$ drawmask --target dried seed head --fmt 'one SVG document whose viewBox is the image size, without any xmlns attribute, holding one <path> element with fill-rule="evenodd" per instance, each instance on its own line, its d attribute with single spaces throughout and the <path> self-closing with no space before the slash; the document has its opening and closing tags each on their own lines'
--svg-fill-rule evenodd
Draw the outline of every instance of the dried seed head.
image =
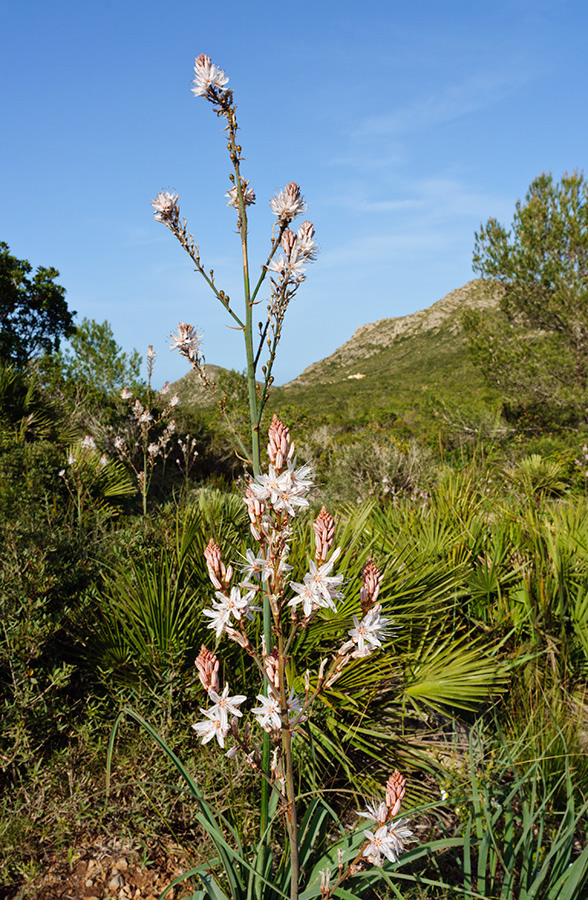
<svg viewBox="0 0 588 900">
<path fill-rule="evenodd" d="M 324 505 L 313 525 L 315 534 L 316 552 L 316 558 L 317 562 L 325 562 L 334 542 L 335 522 L 333 518 L 327 511 Z"/>
<path fill-rule="evenodd" d="M 362 572 L 362 587 L 360 592 L 360 596 L 362 612 L 364 616 L 375 603 L 379 593 L 379 588 L 381 580 L 381 573 L 370 557 Z"/>
</svg>

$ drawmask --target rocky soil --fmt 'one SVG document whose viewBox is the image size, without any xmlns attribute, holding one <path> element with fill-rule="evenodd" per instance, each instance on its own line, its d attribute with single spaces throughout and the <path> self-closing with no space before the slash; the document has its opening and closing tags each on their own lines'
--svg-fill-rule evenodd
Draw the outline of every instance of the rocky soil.
<svg viewBox="0 0 588 900">
<path fill-rule="evenodd" d="M 117 838 L 106 838 L 99 835 L 88 835 L 79 841 L 74 854 L 56 856 L 48 859 L 43 873 L 18 886 L 0 888 L 0 897 L 9 900 L 157 900 L 164 889 L 177 877 L 192 867 L 179 846 L 175 845 L 151 851 L 147 851 Z M 190 896 L 196 885 L 186 880 L 175 889 L 171 889 L 166 896 L 172 900 Z"/>
</svg>

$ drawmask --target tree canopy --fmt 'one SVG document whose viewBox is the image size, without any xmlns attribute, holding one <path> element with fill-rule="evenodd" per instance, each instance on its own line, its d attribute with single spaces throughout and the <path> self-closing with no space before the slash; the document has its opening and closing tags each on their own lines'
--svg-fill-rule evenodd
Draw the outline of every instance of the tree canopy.
<svg viewBox="0 0 588 900">
<path fill-rule="evenodd" d="M 128 353 L 116 342 L 112 328 L 108 320 L 102 323 L 84 318 L 69 340 L 70 347 L 59 355 L 64 378 L 85 390 L 101 395 L 117 394 L 125 386 L 135 389 L 142 387 L 140 375 L 141 357 L 137 350 Z"/>
<path fill-rule="evenodd" d="M 0 241 L 0 358 L 21 366 L 37 355 L 58 351 L 61 338 L 71 336 L 75 330 L 73 319 L 76 313 L 69 310 L 65 298 L 65 288 L 55 283 L 60 273 L 54 268 L 38 267 L 36 272 L 31 278 L 32 266 L 27 260 L 20 260 L 10 254 L 8 245 Z"/>
<path fill-rule="evenodd" d="M 587 420 L 588 353 L 588 185 L 582 173 L 576 171 L 555 182 L 551 173 L 544 173 L 532 182 L 523 202 L 518 200 L 510 230 L 492 217 L 476 234 L 473 267 L 483 278 L 492 280 L 500 289 L 499 307 L 494 311 L 469 311 L 463 320 L 474 360 L 482 369 L 487 379 L 501 389 L 507 414 L 531 424 L 574 424 Z"/>
</svg>

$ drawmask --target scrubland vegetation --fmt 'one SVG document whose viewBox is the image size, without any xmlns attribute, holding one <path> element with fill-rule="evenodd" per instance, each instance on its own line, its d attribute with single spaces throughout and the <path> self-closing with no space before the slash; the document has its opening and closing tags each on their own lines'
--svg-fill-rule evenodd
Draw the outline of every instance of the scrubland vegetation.
<svg viewBox="0 0 588 900">
<path fill-rule="evenodd" d="M 588 540 L 587 455 L 581 434 L 522 435 L 502 426 L 496 439 L 475 437 L 430 415 L 426 435 L 407 435 L 407 425 L 390 416 L 314 423 L 312 413 L 296 406 L 291 419 L 300 462 L 310 462 L 318 473 L 316 503 L 295 522 L 300 547 L 310 546 L 311 525 L 324 499 L 336 521 L 346 602 L 335 613 L 324 609 L 293 652 L 293 668 L 299 674 L 351 625 L 366 560 L 372 556 L 382 572 L 380 601 L 394 628 L 384 646 L 358 679 L 352 666 L 321 699 L 298 745 L 296 762 L 301 793 L 319 791 L 353 826 L 363 798 L 377 795 L 395 766 L 409 778 L 405 807 L 418 840 L 388 890 L 391 896 L 528 896 L 581 897 L 585 889 L 588 701 Z M 105 753 L 114 717 L 127 703 L 154 726 L 187 764 L 209 799 L 221 797 L 243 841 L 257 828 L 259 784 L 247 767 L 201 746 L 190 727 L 204 701 L 193 660 L 211 636 L 201 613 L 213 594 L 203 553 L 211 536 L 233 560 L 249 546 L 247 513 L 237 482 L 243 473 L 216 412 L 175 410 L 176 431 L 151 468 L 146 515 L 133 469 L 115 461 L 114 437 L 135 423 L 133 402 L 104 392 L 101 402 L 78 395 L 59 405 L 32 377 L 3 366 L 0 495 L 2 510 L 2 815 L 3 881 L 24 886 L 42 871 L 48 851 L 69 852 L 80 833 L 131 831 L 148 845 L 168 834 L 187 847 L 196 864 L 211 856 L 193 808 L 166 758 L 131 721 L 121 728 L 114 757 L 110 798 L 105 797 Z M 236 645 L 222 656 L 234 693 L 246 693 L 250 672 Z M 167 402 L 144 385 L 138 399 L 157 419 Z M 198 453 L 188 474 L 181 445 L 193 434 Z M 293 578 L 301 580 L 305 565 L 303 550 L 293 560 Z M 154 443 L 166 429 L 163 421 L 149 436 Z M 143 461 L 140 441 L 135 468 Z M 578 877 L 561 882 L 568 870 Z"/>
</svg>

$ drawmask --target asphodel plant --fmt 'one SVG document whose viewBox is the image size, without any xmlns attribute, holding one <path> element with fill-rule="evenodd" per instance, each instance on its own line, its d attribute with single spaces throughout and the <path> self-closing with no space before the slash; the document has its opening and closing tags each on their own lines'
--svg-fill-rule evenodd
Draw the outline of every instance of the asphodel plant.
<svg viewBox="0 0 588 900">
<path fill-rule="evenodd" d="M 333 686 L 350 660 L 361 660 L 380 650 L 389 623 L 377 601 L 381 574 L 371 559 L 362 572 L 361 604 L 362 618 L 354 617 L 354 624 L 338 648 L 320 661 L 318 671 L 297 674 L 292 668 L 291 651 L 297 637 L 324 610 L 337 611 L 337 602 L 342 599 L 342 575 L 332 574 L 342 549 L 335 546 L 335 521 L 323 506 L 314 523 L 315 553 L 301 582 L 291 581 L 289 559 L 295 515 L 310 504 L 307 498 L 314 481 L 309 466 L 297 466 L 288 428 L 275 415 L 268 434 L 269 472 L 252 476 L 244 495 L 255 549 L 248 549 L 239 563 L 224 563 L 221 549 L 211 539 L 204 553 L 215 592 L 211 607 L 203 611 L 218 643 L 223 637 L 237 642 L 253 661 L 262 689 L 256 696 L 257 706 L 245 694 L 231 695 L 229 681 L 220 682 L 220 661 L 215 652 L 203 645 L 195 664 L 211 705 L 200 710 L 203 717 L 193 725 L 203 744 L 216 741 L 230 759 L 237 757 L 260 773 L 277 799 L 284 823 L 290 858 L 290 900 L 298 898 L 300 885 L 299 835 L 292 745 L 320 693 Z M 354 859 L 331 870 L 328 866 L 321 871 L 321 896 L 328 898 L 344 880 L 360 875 L 367 866 L 381 866 L 385 857 L 395 863 L 412 835 L 404 820 L 395 820 L 405 791 L 405 779 L 396 771 L 389 780 L 384 801 L 369 804 L 361 815 L 375 822 L 372 830 L 366 829 Z M 265 594 L 269 602 L 271 621 L 269 642 L 256 626 L 257 600 Z M 268 736 L 272 750 L 270 772 L 264 771 L 260 738 L 264 734 Z M 295 691 L 294 681 L 303 683 L 303 691 Z"/>
<path fill-rule="evenodd" d="M 239 144 L 235 102 L 225 73 L 202 53 L 195 61 L 193 94 L 210 101 L 218 117 L 224 120 L 231 169 L 226 203 L 236 211 L 243 277 L 243 303 L 239 308 L 217 284 L 213 270 L 205 270 L 197 243 L 180 214 L 178 194 L 162 190 L 152 202 L 155 218 L 172 232 L 244 337 L 251 432 L 251 446 L 240 448 L 253 473 L 245 495 L 255 550 L 248 550 L 237 573 L 234 565 L 224 563 L 221 548 L 210 542 L 205 556 L 216 595 L 211 608 L 204 611 L 218 643 L 222 637 L 237 642 L 252 659 L 260 677 L 260 691 L 246 721 L 242 707 L 251 699 L 243 695 L 231 695 L 229 683 L 220 684 L 220 661 L 212 650 L 203 646 L 196 665 L 211 704 L 194 727 L 204 744 L 216 740 L 231 758 L 239 756 L 261 774 L 260 846 L 269 848 L 272 808 L 283 815 L 290 860 L 284 886 L 293 900 L 297 899 L 301 880 L 300 849 L 307 855 L 307 842 L 299 844 L 292 744 L 320 692 L 334 685 L 349 660 L 364 658 L 380 648 L 387 624 L 378 603 L 379 573 L 373 562 L 364 569 L 361 620 L 357 619 L 339 648 L 321 662 L 318 672 L 303 674 L 304 692 L 294 692 L 290 653 L 297 637 L 323 609 L 336 610 L 343 576 L 332 574 L 341 549 L 334 549 L 334 521 L 324 508 L 314 524 L 317 551 L 301 584 L 290 580 L 289 558 L 293 517 L 306 506 L 313 479 L 308 466 L 297 467 L 288 429 L 274 416 L 268 437 L 269 472 L 261 473 L 260 423 L 273 379 L 272 372 L 288 305 L 305 279 L 306 266 L 317 257 L 314 226 L 306 220 L 295 231 L 289 227 L 307 208 L 298 183 L 290 182 L 270 200 L 273 222 L 269 250 L 258 275 L 252 278 L 248 247 L 248 208 L 255 203 L 255 192 L 241 172 L 242 148 Z M 396 772 L 389 781 L 385 800 L 363 813 L 375 823 L 338 857 L 336 865 L 322 868 L 317 894 L 327 899 L 345 879 L 360 876 L 367 866 L 380 866 L 385 858 L 395 862 L 412 835 L 403 821 L 394 821 L 404 793 L 404 779 Z M 194 325 L 181 321 L 171 344 L 187 359 L 205 383 L 210 383 L 205 369 L 201 335 Z M 223 896 L 211 883 L 212 875 L 198 871 L 211 896 Z M 265 300 L 265 318 L 254 331 L 254 309 Z M 224 867 L 234 895 L 238 893 L 232 864 Z M 267 854 L 262 853 L 263 884 L 268 885 Z M 256 627 L 254 619 L 262 610 L 263 628 Z M 245 867 L 259 873 L 259 867 L 249 863 Z M 281 888 L 276 896 L 287 896 Z"/>
<path fill-rule="evenodd" d="M 228 205 L 236 211 L 238 233 L 240 237 L 243 280 L 243 304 L 238 310 L 228 294 L 216 284 L 213 270 L 206 270 L 201 260 L 199 248 L 193 236 L 187 229 L 187 220 L 181 219 L 178 194 L 162 190 L 152 202 L 155 219 L 169 228 L 191 259 L 195 267 L 232 319 L 235 327 L 242 331 L 245 347 L 251 437 L 250 446 L 245 448 L 235 434 L 244 460 L 249 462 L 254 473 L 259 475 L 261 462 L 259 434 L 260 423 L 273 379 L 272 371 L 288 305 L 305 278 L 305 266 L 316 258 L 317 250 L 312 222 L 304 221 L 295 233 L 288 226 L 307 209 L 299 187 L 292 181 L 272 198 L 269 204 L 274 217 L 268 254 L 254 284 L 250 272 L 248 241 L 248 208 L 255 203 L 255 193 L 241 173 L 242 149 L 237 137 L 238 129 L 233 91 L 227 87 L 228 76 L 202 53 L 195 59 L 193 92 L 196 97 L 203 97 L 211 103 L 218 117 L 226 121 L 227 146 L 232 170 L 229 175 L 231 186 L 226 194 Z M 201 335 L 196 327 L 186 322 L 179 322 L 176 334 L 172 336 L 172 349 L 177 349 L 191 364 L 207 387 L 214 387 L 205 370 Z M 260 293 L 269 272 L 269 295 L 266 299 L 265 323 L 258 322 L 258 332 L 254 333 L 254 309 L 263 299 Z M 261 832 L 267 828 L 269 793 L 264 785 L 262 791 Z M 270 610 L 267 595 L 263 600 L 263 625 L 266 642 L 270 639 Z M 269 742 L 264 743 L 263 768 L 269 772 Z M 264 378 L 258 380 L 259 365 Z"/>
</svg>

